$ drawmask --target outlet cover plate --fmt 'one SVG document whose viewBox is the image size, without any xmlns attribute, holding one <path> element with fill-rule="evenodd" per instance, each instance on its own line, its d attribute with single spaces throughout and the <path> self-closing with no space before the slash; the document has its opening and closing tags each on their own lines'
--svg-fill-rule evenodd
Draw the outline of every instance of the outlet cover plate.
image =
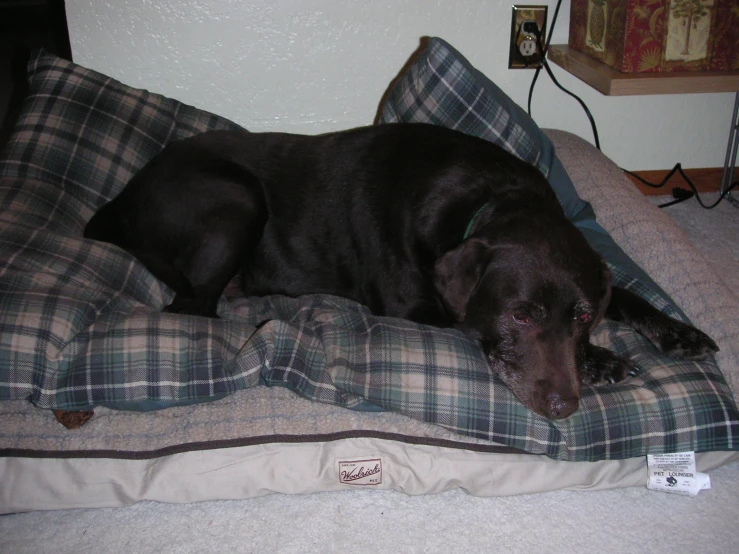
<svg viewBox="0 0 739 554">
<path fill-rule="evenodd" d="M 509 69 L 535 69 L 541 60 L 541 45 L 546 44 L 546 29 L 548 6 L 544 5 L 513 5 L 510 41 L 509 46 Z M 530 56 L 525 56 L 521 53 L 520 45 L 523 41 L 536 41 L 536 49 L 534 54 Z M 541 34 L 540 38 L 531 32 L 531 22 L 535 23 L 538 30 Z"/>
</svg>

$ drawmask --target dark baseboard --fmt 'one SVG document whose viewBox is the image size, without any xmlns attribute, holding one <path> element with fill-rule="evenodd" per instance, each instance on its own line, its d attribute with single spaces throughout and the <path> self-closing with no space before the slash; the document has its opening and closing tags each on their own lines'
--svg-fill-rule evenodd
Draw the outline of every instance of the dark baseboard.
<svg viewBox="0 0 739 554">
<path fill-rule="evenodd" d="M 697 168 L 695 169 L 683 169 L 684 172 L 696 187 L 699 192 L 718 192 L 720 188 L 723 174 L 723 168 Z M 630 175 L 626 174 L 642 193 L 646 195 L 670 195 L 674 187 L 684 188 L 689 190 L 689 187 L 680 174 L 674 174 L 664 187 L 655 189 L 643 184 Z M 657 184 L 661 182 L 670 170 L 652 170 L 648 171 L 638 171 L 632 172 L 651 183 Z"/>
</svg>

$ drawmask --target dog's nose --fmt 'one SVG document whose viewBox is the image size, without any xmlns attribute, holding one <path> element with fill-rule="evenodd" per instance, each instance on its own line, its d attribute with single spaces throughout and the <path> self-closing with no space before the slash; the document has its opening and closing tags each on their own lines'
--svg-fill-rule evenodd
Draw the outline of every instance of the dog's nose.
<svg viewBox="0 0 739 554">
<path fill-rule="evenodd" d="M 573 396 L 563 397 L 558 393 L 552 392 L 546 396 L 545 408 L 548 414 L 550 419 L 564 419 L 576 411 L 579 404 L 579 398 Z"/>
</svg>

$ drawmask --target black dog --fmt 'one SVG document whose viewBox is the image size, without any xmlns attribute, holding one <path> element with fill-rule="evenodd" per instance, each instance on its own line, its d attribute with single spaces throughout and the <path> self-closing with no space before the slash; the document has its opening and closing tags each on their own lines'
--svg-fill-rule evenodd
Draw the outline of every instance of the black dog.
<svg viewBox="0 0 739 554">
<path fill-rule="evenodd" d="M 490 365 L 524 405 L 547 418 L 565 418 L 577 409 L 582 383 L 616 382 L 635 370 L 631 362 L 589 342 L 589 332 L 603 316 L 631 324 L 665 353 L 701 359 L 718 349 L 703 332 L 667 317 L 635 295 L 611 286 L 608 268 L 566 217 L 546 179 L 535 169 L 487 141 L 440 127 L 421 124 L 378 125 L 321 136 L 215 131 L 173 143 L 141 170 L 117 198 L 101 208 L 85 228 L 86 237 L 115 244 L 129 251 L 177 294 L 167 311 L 216 317 L 217 298 L 239 270 L 244 293 L 248 295 L 326 293 L 347 297 L 367 305 L 374 314 L 398 317 L 441 327 L 455 327 L 481 342 Z"/>
</svg>

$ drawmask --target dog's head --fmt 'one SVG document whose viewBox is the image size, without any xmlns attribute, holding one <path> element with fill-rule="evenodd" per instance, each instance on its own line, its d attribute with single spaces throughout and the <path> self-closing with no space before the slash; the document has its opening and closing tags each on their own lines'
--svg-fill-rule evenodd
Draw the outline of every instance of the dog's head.
<svg viewBox="0 0 739 554">
<path fill-rule="evenodd" d="M 576 228 L 561 218 L 533 222 L 528 218 L 507 219 L 505 225 L 490 224 L 437 260 L 435 267 L 435 286 L 447 310 L 456 322 L 456 326 L 472 337 L 481 341 L 492 371 L 500 377 L 523 404 L 537 413 L 551 419 L 563 419 L 578 409 L 581 388 L 578 361 L 583 357 L 590 331 L 602 317 L 610 296 L 610 274 L 607 267 Z"/>
</svg>

